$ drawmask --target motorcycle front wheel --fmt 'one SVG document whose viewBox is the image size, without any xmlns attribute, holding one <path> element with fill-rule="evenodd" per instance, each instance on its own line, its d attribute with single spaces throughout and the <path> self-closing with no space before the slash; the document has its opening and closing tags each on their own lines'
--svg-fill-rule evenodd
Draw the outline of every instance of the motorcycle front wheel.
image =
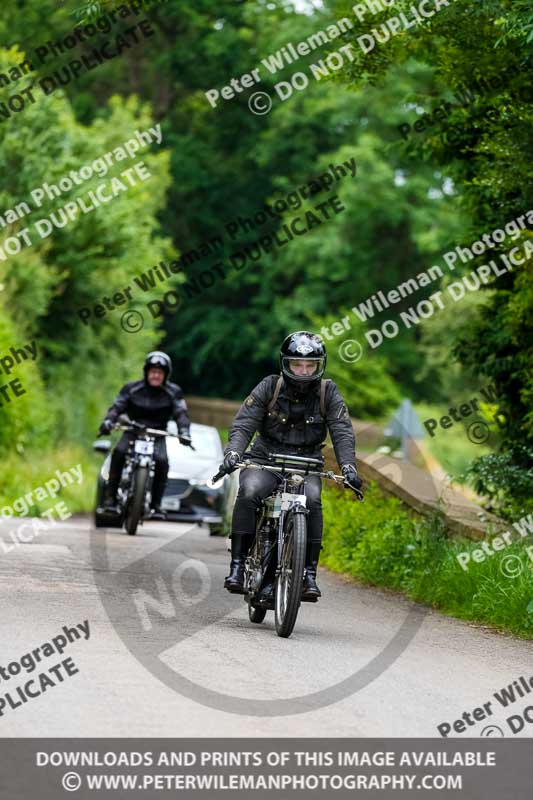
<svg viewBox="0 0 533 800">
<path fill-rule="evenodd" d="M 276 580 L 275 587 L 275 625 L 278 636 L 285 638 L 289 637 L 293 631 L 300 605 L 305 564 L 307 532 L 305 515 L 296 513 L 291 515 L 287 523 L 287 528 L 283 546 L 280 568 L 280 573 Z"/>
<path fill-rule="evenodd" d="M 145 496 L 148 478 L 148 467 L 138 467 L 135 471 L 132 478 L 133 483 L 132 490 L 127 506 L 125 524 L 126 530 L 129 535 L 135 535 L 138 525 L 144 514 Z"/>
</svg>

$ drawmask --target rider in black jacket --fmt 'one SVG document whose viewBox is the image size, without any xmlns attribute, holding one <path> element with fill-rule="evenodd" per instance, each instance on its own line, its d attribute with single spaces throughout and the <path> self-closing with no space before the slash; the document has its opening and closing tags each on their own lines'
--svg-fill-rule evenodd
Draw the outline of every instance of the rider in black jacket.
<svg viewBox="0 0 533 800">
<path fill-rule="evenodd" d="M 321 338 L 309 332 L 300 331 L 287 336 L 282 345 L 280 355 L 281 376 L 271 375 L 262 380 L 243 403 L 233 422 L 225 451 L 224 468 L 230 472 L 241 459 L 254 434 L 258 433 L 250 452 L 260 460 L 272 452 L 321 458 L 321 449 L 329 431 L 337 460 L 348 484 L 356 490 L 363 486 L 356 469 L 355 438 L 347 407 L 336 385 L 330 380 L 322 380 L 326 362 L 326 351 Z M 254 537 L 256 512 L 264 499 L 275 489 L 279 479 L 268 471 L 243 470 L 240 475 L 240 483 L 233 516 L 230 575 L 225 579 L 225 588 L 234 593 L 243 592 L 244 561 Z M 309 511 L 306 563 L 302 600 L 315 601 L 322 594 L 315 583 L 322 535 L 321 482 L 317 476 L 310 476 L 306 482 L 307 507 Z M 272 598 L 273 588 L 270 581 L 262 592 L 266 600 Z"/>
<path fill-rule="evenodd" d="M 123 386 L 113 404 L 109 409 L 99 431 L 99 435 L 105 435 L 110 433 L 119 416 L 124 413 L 132 420 L 153 428 L 165 429 L 169 420 L 175 420 L 178 427 L 179 440 L 183 444 L 190 446 L 190 421 L 182 389 L 177 385 L 169 381 L 172 369 L 171 358 L 161 351 L 153 351 L 147 355 L 144 365 L 144 379 L 127 383 Z M 110 513 L 117 513 L 116 496 L 126 455 L 130 442 L 136 435 L 131 432 L 124 432 L 112 455 L 108 482 L 104 499 L 104 510 Z M 168 471 L 168 462 L 165 437 L 157 437 L 154 454 L 155 468 L 151 502 L 153 514 L 161 518 L 165 516 L 160 507 L 165 487 Z"/>
</svg>

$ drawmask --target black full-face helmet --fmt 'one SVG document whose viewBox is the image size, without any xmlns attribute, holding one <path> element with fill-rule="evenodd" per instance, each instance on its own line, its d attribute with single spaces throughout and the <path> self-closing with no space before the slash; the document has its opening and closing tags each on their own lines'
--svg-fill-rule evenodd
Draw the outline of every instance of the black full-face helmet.
<svg viewBox="0 0 533 800">
<path fill-rule="evenodd" d="M 165 353 L 161 351 L 151 351 L 146 357 L 144 364 L 144 377 L 146 381 L 149 368 L 158 368 L 163 369 L 165 376 L 164 383 L 169 379 L 172 372 L 172 363 L 170 357 Z"/>
<path fill-rule="evenodd" d="M 282 344 L 280 352 L 280 368 L 286 382 L 292 387 L 301 391 L 306 390 L 321 379 L 326 366 L 327 356 L 325 347 L 321 338 L 315 334 L 305 331 L 297 331 L 286 337 Z"/>
</svg>

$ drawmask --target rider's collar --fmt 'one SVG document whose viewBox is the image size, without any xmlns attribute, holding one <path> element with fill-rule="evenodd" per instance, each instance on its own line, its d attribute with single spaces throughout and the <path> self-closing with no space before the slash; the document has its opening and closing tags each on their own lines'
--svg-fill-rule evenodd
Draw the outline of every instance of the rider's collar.
<svg viewBox="0 0 533 800">
<path fill-rule="evenodd" d="M 313 392 L 314 387 L 313 384 L 300 384 L 301 388 L 297 388 L 286 381 L 284 381 L 286 389 L 286 393 L 289 400 L 303 400 L 310 396 Z"/>
</svg>

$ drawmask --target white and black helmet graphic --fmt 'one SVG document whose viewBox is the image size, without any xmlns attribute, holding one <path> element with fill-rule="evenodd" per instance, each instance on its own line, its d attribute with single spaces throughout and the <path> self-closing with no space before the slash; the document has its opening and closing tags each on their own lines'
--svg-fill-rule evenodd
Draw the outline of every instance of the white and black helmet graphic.
<svg viewBox="0 0 533 800">
<path fill-rule="evenodd" d="M 310 384 L 321 379 L 325 369 L 327 358 L 326 350 L 321 337 L 307 331 L 297 331 L 286 337 L 282 344 L 280 351 L 280 368 L 285 378 L 289 383 L 304 384 Z M 300 375 L 294 372 L 290 365 L 300 361 L 316 362 L 316 368 L 312 374 Z"/>
<path fill-rule="evenodd" d="M 165 353 L 161 351 L 151 351 L 146 357 L 144 364 L 144 376 L 146 380 L 148 369 L 155 367 L 161 368 L 165 373 L 165 382 L 170 378 L 172 371 L 172 363 L 170 357 Z"/>
</svg>

